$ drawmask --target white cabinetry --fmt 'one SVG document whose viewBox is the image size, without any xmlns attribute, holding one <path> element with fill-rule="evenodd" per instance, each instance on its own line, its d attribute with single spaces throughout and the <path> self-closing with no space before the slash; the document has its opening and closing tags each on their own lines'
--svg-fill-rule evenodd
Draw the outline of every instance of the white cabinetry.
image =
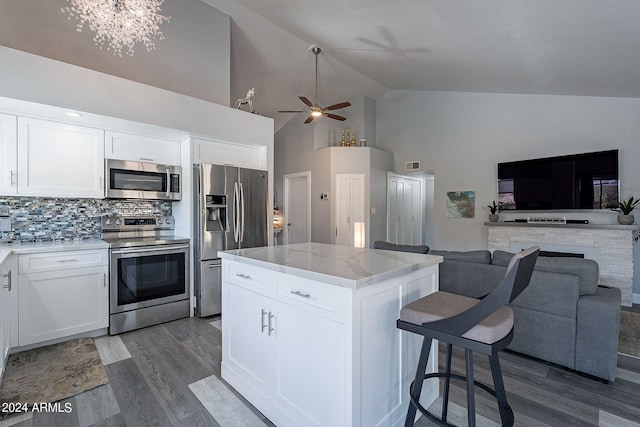
<svg viewBox="0 0 640 427">
<path fill-rule="evenodd" d="M 180 166 L 180 142 L 166 139 L 111 131 L 105 131 L 105 157 L 115 159 Z"/>
<path fill-rule="evenodd" d="M 108 250 L 69 251 L 23 255 L 18 256 L 19 328 L 19 346 L 29 345 L 108 327 Z"/>
<path fill-rule="evenodd" d="M 330 284 L 223 258 L 222 337 L 222 377 L 277 426 L 388 426 L 400 424 L 404 418 L 408 402 L 408 388 L 413 376 L 421 344 L 420 337 L 399 330 L 395 327 L 401 306 L 438 289 L 438 266 L 434 265 L 371 285 L 355 289 Z M 438 383 L 433 379 L 426 387 L 421 401 L 428 406 L 437 397 Z M 437 368 L 437 348 L 434 343 L 429 364 L 430 372 Z"/>
<path fill-rule="evenodd" d="M 246 168 L 255 169 L 267 169 L 266 152 L 266 147 L 262 146 L 243 145 L 199 138 L 193 138 L 193 163 L 197 164 L 202 163 L 206 163 L 230 165 Z"/>
<path fill-rule="evenodd" d="M 398 244 L 414 245 L 418 245 L 422 244 L 422 228 L 423 206 L 422 188 L 421 181 L 417 179 L 400 175 L 389 173 L 387 187 L 388 195 L 387 206 L 388 210 L 387 219 L 387 241 Z"/>
<path fill-rule="evenodd" d="M 11 319 L 11 299 L 12 293 L 17 293 L 12 276 L 12 271 L 9 258 L 4 261 L 0 265 L 0 352 L 0 380 L 2 377 L 9 349 L 11 346 L 11 328 L 12 324 Z"/>
<path fill-rule="evenodd" d="M 99 129 L 29 118 L 18 117 L 18 194 L 38 196 L 104 198 L 104 131 Z"/>
<path fill-rule="evenodd" d="M 290 281 L 285 275 L 237 263 L 224 261 L 223 334 L 224 370 L 233 378 L 241 378 L 238 383 L 232 383 L 240 392 L 256 396 L 276 409 L 277 415 L 266 410 L 265 414 L 277 424 L 313 426 L 344 426 L 347 387 L 345 349 L 347 336 L 345 325 L 346 289 L 335 287 L 330 288 L 304 279 Z"/>
<path fill-rule="evenodd" d="M 336 244 L 341 245 L 354 246 L 354 234 L 356 223 L 365 223 L 365 174 L 336 174 L 335 183 L 335 210 L 336 232 Z"/>
<path fill-rule="evenodd" d="M 17 193 L 17 116 L 0 114 L 0 194 L 12 195 Z"/>
</svg>

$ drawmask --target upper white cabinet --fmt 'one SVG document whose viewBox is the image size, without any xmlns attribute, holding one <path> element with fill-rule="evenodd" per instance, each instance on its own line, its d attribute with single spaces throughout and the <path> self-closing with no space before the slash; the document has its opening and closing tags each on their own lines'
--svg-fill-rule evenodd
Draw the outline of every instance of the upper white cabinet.
<svg viewBox="0 0 640 427">
<path fill-rule="evenodd" d="M 180 166 L 180 142 L 166 139 L 111 131 L 105 131 L 105 158 L 144 162 Z"/>
<path fill-rule="evenodd" d="M 100 129 L 29 118 L 18 117 L 18 194 L 36 196 L 104 198 L 104 131 Z"/>
<path fill-rule="evenodd" d="M 17 117 L 15 116 L 0 114 L 0 194 L 12 195 L 17 193 Z"/>
<path fill-rule="evenodd" d="M 193 138 L 194 163 L 208 163 L 230 165 L 246 168 L 255 169 L 267 169 L 266 164 L 265 147 L 236 144 L 198 138 Z"/>
</svg>

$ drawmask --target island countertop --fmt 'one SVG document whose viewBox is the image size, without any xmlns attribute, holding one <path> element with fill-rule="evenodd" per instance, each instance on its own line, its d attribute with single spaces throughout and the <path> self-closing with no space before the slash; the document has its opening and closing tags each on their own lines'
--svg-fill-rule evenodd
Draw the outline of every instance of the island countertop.
<svg viewBox="0 0 640 427">
<path fill-rule="evenodd" d="M 439 264 L 442 260 L 441 256 L 353 247 L 308 242 L 304 243 L 221 251 L 217 254 L 223 259 L 240 262 L 300 277 L 349 288 L 356 289 L 402 275 L 415 270 Z"/>
</svg>

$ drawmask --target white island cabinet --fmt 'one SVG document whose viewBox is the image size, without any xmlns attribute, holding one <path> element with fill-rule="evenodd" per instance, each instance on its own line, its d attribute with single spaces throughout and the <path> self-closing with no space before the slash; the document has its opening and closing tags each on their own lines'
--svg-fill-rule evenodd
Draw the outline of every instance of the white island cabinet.
<svg viewBox="0 0 640 427">
<path fill-rule="evenodd" d="M 296 244 L 220 252 L 223 263 L 222 329 L 222 377 L 277 426 L 390 426 L 403 424 L 408 402 L 408 388 L 414 374 L 422 338 L 397 329 L 396 324 L 402 305 L 438 290 L 438 265 L 443 258 L 435 256 L 313 243 Z M 425 384 L 421 401 L 428 406 L 438 395 L 438 383 L 431 380 Z M 437 353 L 434 349 L 428 368 L 435 372 L 437 365 Z"/>
</svg>

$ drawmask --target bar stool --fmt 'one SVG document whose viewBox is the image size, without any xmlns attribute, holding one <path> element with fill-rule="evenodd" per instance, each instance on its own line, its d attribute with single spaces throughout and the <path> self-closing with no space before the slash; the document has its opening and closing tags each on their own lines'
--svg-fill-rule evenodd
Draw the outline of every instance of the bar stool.
<svg viewBox="0 0 640 427">
<path fill-rule="evenodd" d="M 532 247 L 513 256 L 508 266 L 504 279 L 493 291 L 480 300 L 441 291 L 426 296 L 406 305 L 401 309 L 400 318 L 397 322 L 397 327 L 423 336 L 423 342 L 415 377 L 409 388 L 410 400 L 404 427 L 413 426 L 417 409 L 432 421 L 439 425 L 452 426 L 447 419 L 450 379 L 466 381 L 468 425 L 475 426 L 475 407 L 474 384 L 496 397 L 503 426 L 512 426 L 514 422 L 513 412 L 507 401 L 498 357 L 498 353 L 510 343 L 513 337 L 513 311 L 507 305 L 515 299 L 528 285 L 539 253 L 539 247 Z M 423 381 L 429 378 L 444 378 L 443 400 L 441 417 L 437 417 L 422 406 L 419 402 Z M 431 346 L 433 338 L 447 344 L 445 372 L 440 372 L 425 374 Z M 494 384 L 494 389 L 473 379 L 473 351 L 488 355 Z M 451 374 L 451 354 L 453 344 L 465 349 L 466 376 Z"/>
</svg>

